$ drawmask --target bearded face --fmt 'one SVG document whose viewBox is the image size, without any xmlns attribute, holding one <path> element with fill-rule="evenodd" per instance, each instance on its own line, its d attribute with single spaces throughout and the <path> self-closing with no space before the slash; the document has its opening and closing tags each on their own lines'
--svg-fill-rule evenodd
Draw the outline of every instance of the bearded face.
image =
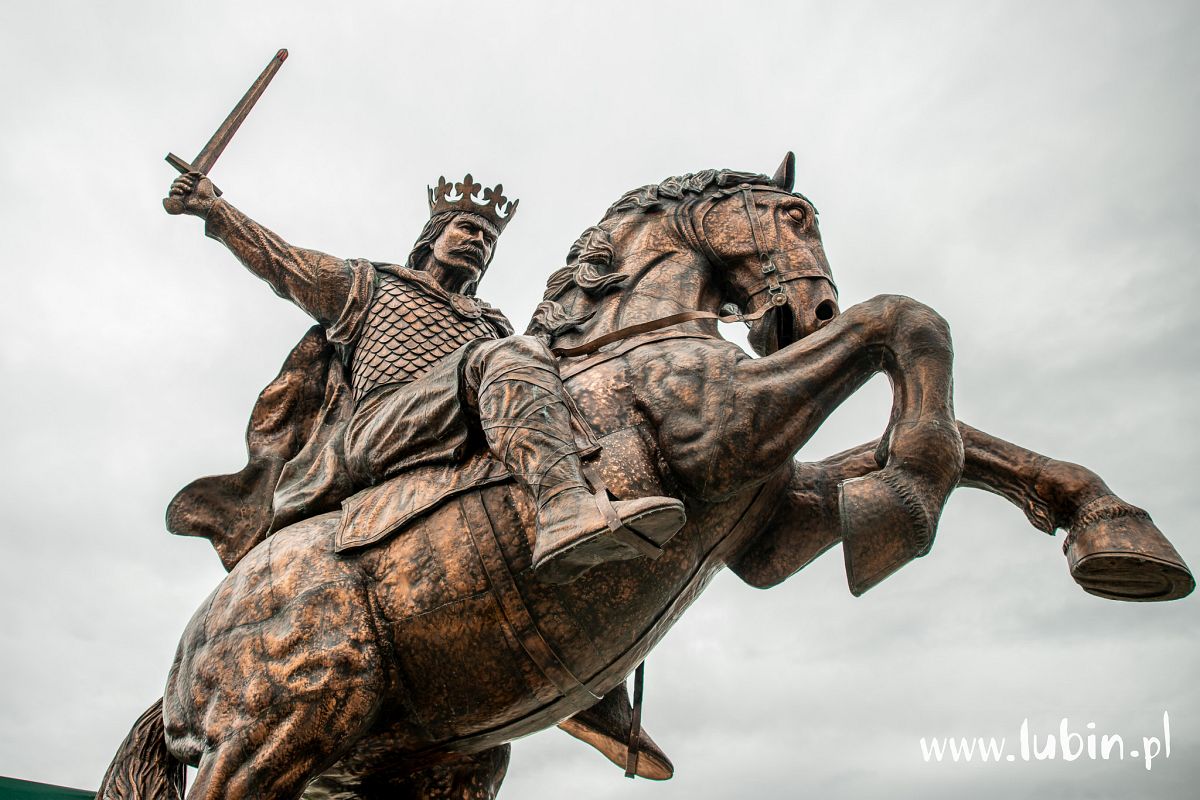
<svg viewBox="0 0 1200 800">
<path fill-rule="evenodd" d="M 437 271 L 443 272 L 455 283 L 466 284 L 478 281 L 491 257 L 498 235 L 497 230 L 481 217 L 470 214 L 458 214 L 453 217 L 435 241 L 432 248 L 432 256 L 437 265 Z"/>
</svg>

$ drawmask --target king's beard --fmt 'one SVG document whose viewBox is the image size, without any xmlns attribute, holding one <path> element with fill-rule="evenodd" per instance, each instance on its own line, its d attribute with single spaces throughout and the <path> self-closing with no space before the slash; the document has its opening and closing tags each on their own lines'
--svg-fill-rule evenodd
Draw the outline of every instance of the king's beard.
<svg viewBox="0 0 1200 800">
<path fill-rule="evenodd" d="M 482 270 L 473 256 L 464 256 L 457 253 L 452 253 L 455 257 L 453 261 L 444 261 L 436 259 L 431 253 L 424 269 L 434 278 L 443 289 L 452 294 L 463 293 L 468 288 L 477 284 L 482 274 Z"/>
</svg>

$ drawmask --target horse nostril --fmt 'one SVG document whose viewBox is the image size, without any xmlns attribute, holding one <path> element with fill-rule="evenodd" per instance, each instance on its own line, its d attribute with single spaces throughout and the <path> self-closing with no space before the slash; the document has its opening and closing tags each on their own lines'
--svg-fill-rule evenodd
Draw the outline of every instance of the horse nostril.
<svg viewBox="0 0 1200 800">
<path fill-rule="evenodd" d="M 830 300 L 824 300 L 816 307 L 816 316 L 819 321 L 825 322 L 831 319 L 835 316 L 836 310 L 835 304 Z"/>
</svg>

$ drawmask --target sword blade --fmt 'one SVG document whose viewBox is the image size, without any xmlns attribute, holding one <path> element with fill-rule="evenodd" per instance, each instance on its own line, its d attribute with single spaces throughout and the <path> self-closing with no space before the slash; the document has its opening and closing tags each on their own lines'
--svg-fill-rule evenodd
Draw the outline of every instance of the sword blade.
<svg viewBox="0 0 1200 800">
<path fill-rule="evenodd" d="M 233 136 L 263 93 L 288 56 L 287 49 L 280 49 L 268 64 L 193 161 L 189 164 L 169 153 L 166 160 L 180 172 L 196 171 L 206 175 L 224 150 Z"/>
</svg>

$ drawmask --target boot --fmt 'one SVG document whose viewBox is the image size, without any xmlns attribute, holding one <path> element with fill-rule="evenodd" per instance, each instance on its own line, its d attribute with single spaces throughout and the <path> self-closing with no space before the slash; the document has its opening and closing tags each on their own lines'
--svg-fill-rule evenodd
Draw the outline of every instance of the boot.
<svg viewBox="0 0 1200 800">
<path fill-rule="evenodd" d="M 497 365 L 495 378 L 482 377 L 476 399 L 479 418 L 491 452 L 503 462 L 532 499 L 537 510 L 533 565 L 542 581 L 566 584 L 598 564 L 644 556 L 653 558 L 660 554 L 662 546 L 686 521 L 682 502 L 669 497 L 649 497 L 623 501 L 613 500 L 598 478 L 593 481 L 596 491 L 589 488 L 571 423 L 571 414 L 563 398 L 565 391 L 553 363 L 545 364 L 527 360 L 522 366 Z"/>
</svg>

